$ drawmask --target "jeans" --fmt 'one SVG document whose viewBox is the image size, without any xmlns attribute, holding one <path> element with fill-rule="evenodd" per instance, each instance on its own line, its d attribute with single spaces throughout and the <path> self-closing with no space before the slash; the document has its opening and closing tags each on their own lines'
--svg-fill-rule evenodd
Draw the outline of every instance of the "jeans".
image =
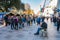
<svg viewBox="0 0 60 40">
<path fill-rule="evenodd" d="M 55 21 L 54 26 L 57 26 L 57 22 L 56 23 Z"/>
<path fill-rule="evenodd" d="M 11 29 L 14 29 L 14 25 L 15 24 L 11 23 Z"/>
<path fill-rule="evenodd" d="M 35 33 L 39 34 L 39 31 L 43 29 L 42 28 L 38 28 L 37 32 Z"/>
<path fill-rule="evenodd" d="M 57 31 L 59 31 L 60 25 L 60 24 L 57 24 Z"/>
<path fill-rule="evenodd" d="M 15 23 L 15 27 L 14 27 L 17 31 L 18 29 L 18 23 Z"/>
</svg>

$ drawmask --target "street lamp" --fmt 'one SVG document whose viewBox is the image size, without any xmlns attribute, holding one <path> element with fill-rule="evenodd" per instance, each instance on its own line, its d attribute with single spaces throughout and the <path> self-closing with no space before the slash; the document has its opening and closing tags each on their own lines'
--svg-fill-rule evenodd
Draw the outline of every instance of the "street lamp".
<svg viewBox="0 0 60 40">
<path fill-rule="evenodd" d="M 46 0 L 44 2 L 43 8 L 41 8 L 41 12 L 44 12 L 44 8 L 45 6 Z"/>
<path fill-rule="evenodd" d="M 46 0 L 44 2 L 43 9 L 45 6 Z"/>
</svg>

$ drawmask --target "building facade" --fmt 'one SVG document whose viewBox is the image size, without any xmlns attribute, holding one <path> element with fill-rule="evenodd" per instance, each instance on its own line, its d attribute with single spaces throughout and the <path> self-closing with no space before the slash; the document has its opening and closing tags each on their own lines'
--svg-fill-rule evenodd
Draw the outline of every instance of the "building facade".
<svg viewBox="0 0 60 40">
<path fill-rule="evenodd" d="M 60 0 L 58 0 L 57 7 L 57 9 L 60 9 Z"/>
</svg>

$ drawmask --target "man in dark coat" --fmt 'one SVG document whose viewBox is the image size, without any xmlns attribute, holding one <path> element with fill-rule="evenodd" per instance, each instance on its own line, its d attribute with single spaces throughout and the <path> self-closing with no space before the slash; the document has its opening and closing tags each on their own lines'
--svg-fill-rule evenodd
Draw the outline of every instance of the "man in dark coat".
<svg viewBox="0 0 60 40">
<path fill-rule="evenodd" d="M 60 17 L 58 17 L 57 22 L 57 31 L 59 31 L 60 25 Z"/>
<path fill-rule="evenodd" d="M 54 16 L 53 18 L 54 26 L 56 26 L 57 18 Z"/>
<path fill-rule="evenodd" d="M 47 26 L 46 22 L 42 22 L 41 27 L 40 29 L 39 27 L 36 33 L 33 35 L 39 35 L 39 30 L 40 32 L 43 28 L 45 32 L 46 30 L 47 32 Z"/>
<path fill-rule="evenodd" d="M 11 22 L 10 20 L 11 25 L 11 29 L 14 29 L 14 20 L 12 15 L 11 17 Z"/>
</svg>

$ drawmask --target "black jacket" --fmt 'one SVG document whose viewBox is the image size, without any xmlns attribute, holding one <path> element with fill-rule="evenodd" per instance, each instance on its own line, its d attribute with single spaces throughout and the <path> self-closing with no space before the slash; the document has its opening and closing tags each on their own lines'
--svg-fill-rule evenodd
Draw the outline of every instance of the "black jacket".
<svg viewBox="0 0 60 40">
<path fill-rule="evenodd" d="M 41 26 L 44 30 L 45 27 L 47 30 L 47 23 L 43 22 Z"/>
<path fill-rule="evenodd" d="M 57 19 L 57 24 L 60 25 L 60 19 Z"/>
</svg>

